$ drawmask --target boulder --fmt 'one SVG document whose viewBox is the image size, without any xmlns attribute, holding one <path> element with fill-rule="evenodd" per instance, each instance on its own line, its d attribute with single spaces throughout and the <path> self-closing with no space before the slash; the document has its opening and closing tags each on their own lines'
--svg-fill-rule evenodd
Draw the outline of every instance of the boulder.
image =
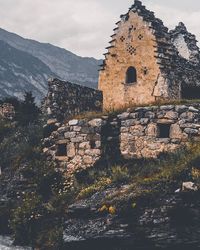
<svg viewBox="0 0 200 250">
<path fill-rule="evenodd" d="M 180 139 L 184 136 L 183 135 L 182 131 L 179 125 L 177 124 L 172 124 L 170 130 L 170 138 L 173 139 Z"/>
<path fill-rule="evenodd" d="M 195 183 L 191 182 L 183 182 L 182 185 L 182 191 L 197 191 L 198 189 L 198 188 Z"/>
<path fill-rule="evenodd" d="M 74 126 L 78 125 L 78 120 L 76 119 L 72 119 L 74 120 L 71 120 L 68 122 L 69 126 Z"/>
</svg>

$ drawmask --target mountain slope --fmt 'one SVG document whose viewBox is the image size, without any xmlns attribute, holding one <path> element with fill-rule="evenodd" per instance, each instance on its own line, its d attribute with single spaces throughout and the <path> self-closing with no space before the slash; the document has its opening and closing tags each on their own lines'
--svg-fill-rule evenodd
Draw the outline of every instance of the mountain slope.
<svg viewBox="0 0 200 250">
<path fill-rule="evenodd" d="M 93 58 L 84 58 L 76 55 L 64 49 L 45 43 L 40 43 L 36 41 L 28 39 L 25 39 L 15 34 L 2 29 L 0 29 L 0 40 L 4 41 L 13 47 L 17 49 L 28 53 L 39 59 L 50 68 L 50 70 L 60 78 L 66 80 L 76 83 L 95 88 L 97 87 L 98 77 L 98 65 L 101 64 L 101 60 L 97 60 Z"/>
<path fill-rule="evenodd" d="M 47 89 L 47 79 L 50 77 L 54 77 L 57 75 L 51 71 L 50 68 L 37 58 L 27 53 L 14 48 L 5 42 L 0 40 L 0 98 L 7 96 L 15 96 L 21 99 L 25 91 L 32 91 L 37 100 L 38 101 L 45 96 Z"/>
</svg>

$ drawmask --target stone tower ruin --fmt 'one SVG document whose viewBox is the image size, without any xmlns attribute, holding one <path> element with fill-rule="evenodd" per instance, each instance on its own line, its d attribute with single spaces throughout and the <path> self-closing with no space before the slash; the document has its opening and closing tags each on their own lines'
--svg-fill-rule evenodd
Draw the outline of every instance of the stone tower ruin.
<svg viewBox="0 0 200 250">
<path fill-rule="evenodd" d="M 135 3 L 132 5 L 127 14 L 121 16 L 121 20 L 115 24 L 118 26 L 114 29 L 114 33 L 111 37 L 110 46 L 106 48 L 108 51 L 105 55 L 105 59 L 101 67 L 99 77 L 99 89 L 103 91 L 103 105 L 104 109 L 116 109 L 129 106 L 135 104 L 148 104 L 159 100 L 188 99 L 195 99 L 200 98 L 200 55 L 195 36 L 188 32 L 184 24 L 180 23 L 174 30 L 170 31 L 164 25 L 162 21 L 154 16 L 154 13 L 146 9 L 139 0 L 135 0 Z"/>
</svg>

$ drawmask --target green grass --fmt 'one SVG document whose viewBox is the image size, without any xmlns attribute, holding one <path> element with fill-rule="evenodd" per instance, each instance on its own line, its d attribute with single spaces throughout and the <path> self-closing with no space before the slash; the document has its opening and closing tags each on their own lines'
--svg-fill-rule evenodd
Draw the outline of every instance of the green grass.
<svg viewBox="0 0 200 250">
<path fill-rule="evenodd" d="M 145 160 L 146 159 L 136 160 L 132 160 L 124 164 L 105 168 L 95 169 L 91 169 L 84 173 L 85 178 L 81 182 L 77 184 L 77 195 L 76 199 L 88 198 L 96 192 L 102 191 L 112 185 L 120 190 L 109 197 L 105 197 L 105 203 L 112 205 L 122 201 L 128 197 L 133 195 L 137 197 L 144 195 L 151 195 L 158 191 L 161 187 L 165 189 L 169 183 L 176 183 L 177 186 L 181 186 L 182 182 L 187 181 L 193 181 L 200 184 L 200 142 L 192 142 L 186 147 L 178 150 L 174 153 L 162 155 L 159 159 Z M 125 192 L 121 192 L 121 188 L 125 183 L 128 187 Z M 158 187 L 157 191 L 155 187 Z M 108 181 L 101 181 L 106 180 Z"/>
<path fill-rule="evenodd" d="M 155 106 L 159 107 L 165 105 L 189 105 L 200 104 L 200 99 L 195 99 L 191 100 L 185 99 L 181 99 L 179 100 L 160 100 L 150 103 L 137 104 L 133 104 L 125 105 L 120 108 L 116 109 L 113 109 L 105 110 L 101 112 L 86 112 L 76 115 L 73 116 L 65 120 L 65 123 L 72 119 L 84 119 L 88 120 L 97 118 L 101 118 L 103 116 L 107 116 L 112 117 L 117 116 L 117 115 L 127 111 L 128 108 L 130 112 L 131 112 L 135 111 L 133 110 L 139 107 L 151 107 Z"/>
</svg>

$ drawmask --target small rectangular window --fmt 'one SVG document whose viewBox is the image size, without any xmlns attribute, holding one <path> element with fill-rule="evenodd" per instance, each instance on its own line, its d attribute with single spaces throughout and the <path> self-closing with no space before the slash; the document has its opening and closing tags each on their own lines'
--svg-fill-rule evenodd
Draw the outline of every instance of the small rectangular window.
<svg viewBox="0 0 200 250">
<path fill-rule="evenodd" d="M 161 138 L 169 138 L 170 136 L 170 129 L 171 125 L 169 124 L 158 124 L 158 137 Z"/>
<path fill-rule="evenodd" d="M 91 140 L 90 143 L 90 145 L 91 149 L 95 149 L 96 145 L 95 141 Z"/>
<path fill-rule="evenodd" d="M 67 154 L 67 148 L 66 144 L 58 144 L 57 147 L 57 151 L 56 156 L 66 156 Z"/>
</svg>

